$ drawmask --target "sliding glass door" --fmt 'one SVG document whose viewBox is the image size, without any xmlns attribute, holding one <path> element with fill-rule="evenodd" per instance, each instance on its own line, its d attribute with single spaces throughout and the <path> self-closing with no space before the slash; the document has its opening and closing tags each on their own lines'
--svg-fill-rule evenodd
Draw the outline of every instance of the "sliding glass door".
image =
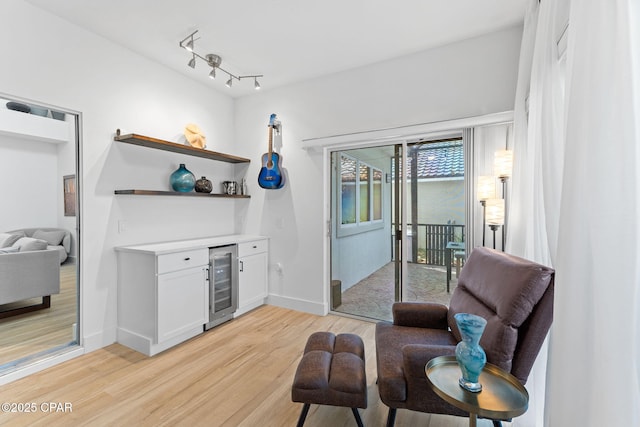
<svg viewBox="0 0 640 427">
<path fill-rule="evenodd" d="M 460 266 L 464 261 L 464 250 L 454 250 L 449 243 L 457 242 L 464 248 L 464 159 L 461 138 L 435 141 L 413 141 L 375 147 L 332 152 L 331 280 L 331 309 L 337 312 L 376 319 L 390 320 L 392 306 L 395 301 L 435 301 L 448 304 L 450 292 L 456 284 L 456 265 Z"/>
</svg>

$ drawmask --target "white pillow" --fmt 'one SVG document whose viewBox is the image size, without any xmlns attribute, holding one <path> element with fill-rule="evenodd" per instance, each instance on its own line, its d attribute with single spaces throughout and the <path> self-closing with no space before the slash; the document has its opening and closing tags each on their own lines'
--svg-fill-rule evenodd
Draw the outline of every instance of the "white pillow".
<svg viewBox="0 0 640 427">
<path fill-rule="evenodd" d="M 14 247 L 18 247 L 20 252 L 29 251 L 43 250 L 47 249 L 47 242 L 43 240 L 26 237 L 22 237 L 17 240 L 12 246 Z"/>
<path fill-rule="evenodd" d="M 6 247 L 4 248 L 0 248 L 0 254 L 14 253 L 19 251 L 19 248 L 17 247 Z"/>
<path fill-rule="evenodd" d="M 20 237 L 19 235 L 4 233 L 0 233 L 0 248 L 9 247 L 13 245 Z"/>
<path fill-rule="evenodd" d="M 31 237 L 35 239 L 45 240 L 49 245 L 56 246 L 60 245 L 62 241 L 65 236 L 66 232 L 61 230 L 46 231 L 42 230 L 36 230 Z"/>
</svg>

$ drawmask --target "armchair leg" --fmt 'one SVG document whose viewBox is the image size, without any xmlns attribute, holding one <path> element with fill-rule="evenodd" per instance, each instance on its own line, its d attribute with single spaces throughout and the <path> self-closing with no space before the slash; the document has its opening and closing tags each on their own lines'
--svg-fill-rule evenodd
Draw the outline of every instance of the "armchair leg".
<svg viewBox="0 0 640 427">
<path fill-rule="evenodd" d="M 389 408 L 389 409 L 386 427 L 394 427 L 396 415 L 397 408 Z"/>
</svg>

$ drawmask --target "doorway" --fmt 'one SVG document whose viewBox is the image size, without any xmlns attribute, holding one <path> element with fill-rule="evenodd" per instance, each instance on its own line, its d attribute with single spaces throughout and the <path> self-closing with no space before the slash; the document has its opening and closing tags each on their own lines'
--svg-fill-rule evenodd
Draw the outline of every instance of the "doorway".
<svg viewBox="0 0 640 427">
<path fill-rule="evenodd" d="M 444 139 L 416 139 L 393 144 L 331 152 L 331 286 L 330 295 L 331 309 L 335 312 L 378 320 L 392 320 L 392 304 L 397 301 L 430 301 L 448 304 L 451 294 L 457 283 L 457 276 L 465 258 L 465 158 L 462 136 Z"/>
</svg>

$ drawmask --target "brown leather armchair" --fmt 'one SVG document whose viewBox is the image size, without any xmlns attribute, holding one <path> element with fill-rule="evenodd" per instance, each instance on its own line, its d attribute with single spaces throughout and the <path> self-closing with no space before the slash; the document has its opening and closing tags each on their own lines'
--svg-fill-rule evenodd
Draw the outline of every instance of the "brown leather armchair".
<svg viewBox="0 0 640 427">
<path fill-rule="evenodd" d="M 457 286 L 452 295 L 449 308 L 444 305 L 432 303 L 396 303 L 393 307 L 393 323 L 381 322 L 376 325 L 376 352 L 379 394 L 381 399 L 389 408 L 387 427 L 394 426 L 397 408 L 433 413 L 463 416 L 469 415 L 447 403 L 433 392 L 428 385 L 424 369 L 427 362 L 438 355 L 455 355 L 455 346 L 461 339 L 453 317 L 458 312 L 472 313 L 483 317 L 488 321 L 480 342 L 487 355 L 487 361 L 509 372 L 524 384 L 551 325 L 553 314 L 554 269 L 498 251 L 481 247 L 473 250 L 461 272 Z M 500 420 L 495 420 L 494 425 L 500 425 Z"/>
</svg>

